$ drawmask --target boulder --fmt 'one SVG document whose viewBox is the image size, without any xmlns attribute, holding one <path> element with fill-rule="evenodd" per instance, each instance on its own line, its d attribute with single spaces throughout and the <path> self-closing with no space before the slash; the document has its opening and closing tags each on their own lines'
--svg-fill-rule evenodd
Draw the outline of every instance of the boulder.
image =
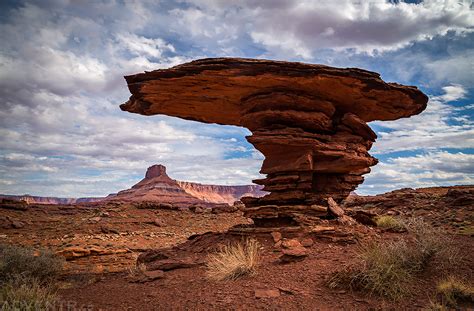
<svg viewBox="0 0 474 311">
<path fill-rule="evenodd" d="M 308 254 L 306 248 L 300 245 L 301 246 L 290 248 L 283 248 L 282 250 L 282 254 L 279 259 L 281 263 L 287 263 L 299 261 L 303 260 Z"/>
<path fill-rule="evenodd" d="M 314 241 L 310 238 L 306 238 L 301 241 L 301 245 L 304 247 L 311 247 L 314 243 Z"/>
<path fill-rule="evenodd" d="M 330 196 L 327 200 L 328 205 L 328 209 L 329 213 L 336 217 L 341 217 L 344 215 L 344 211 Z"/>
<path fill-rule="evenodd" d="M 279 242 L 282 238 L 282 234 L 280 232 L 274 231 L 276 232 L 271 232 L 271 235 L 275 243 Z"/>
<path fill-rule="evenodd" d="M 287 249 L 297 248 L 302 246 L 300 242 L 296 239 L 286 239 L 282 241 L 282 246 Z"/>
<path fill-rule="evenodd" d="M 280 293 L 279 289 L 256 289 L 254 293 L 255 294 L 255 298 L 276 298 L 280 296 Z"/>
</svg>

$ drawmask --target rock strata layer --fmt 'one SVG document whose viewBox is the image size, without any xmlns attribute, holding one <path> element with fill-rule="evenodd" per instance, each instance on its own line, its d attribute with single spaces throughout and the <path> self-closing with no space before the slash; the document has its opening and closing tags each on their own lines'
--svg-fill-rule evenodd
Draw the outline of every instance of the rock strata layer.
<svg viewBox="0 0 474 311">
<path fill-rule="evenodd" d="M 320 65 L 248 59 L 219 58 L 198 60 L 168 69 L 142 73 L 125 77 L 132 95 L 127 103 L 120 106 L 122 110 L 146 115 L 163 114 L 201 122 L 243 126 L 253 133 L 246 138 L 265 156 L 261 170 L 268 177 L 253 181 L 271 193 L 261 198 L 243 198 L 246 215 L 255 219 L 286 218 L 297 220 L 312 214 L 317 217 L 327 213 L 328 197 L 339 203 L 363 181 L 363 177 L 378 161 L 367 153 L 377 136 L 366 123 L 375 120 L 393 120 L 418 114 L 426 108 L 428 98 L 415 87 L 383 82 L 377 73 L 354 68 L 341 69 Z"/>
</svg>

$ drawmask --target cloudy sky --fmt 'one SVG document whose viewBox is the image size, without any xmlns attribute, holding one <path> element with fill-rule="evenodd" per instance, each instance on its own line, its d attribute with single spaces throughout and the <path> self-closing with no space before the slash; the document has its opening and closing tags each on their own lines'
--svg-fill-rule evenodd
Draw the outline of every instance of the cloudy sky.
<svg viewBox="0 0 474 311">
<path fill-rule="evenodd" d="M 364 194 L 384 192 L 398 188 L 462 184 L 474 184 L 474 6 L 471 1 L 443 0 L 403 1 L 263 0 L 225 1 L 221 0 L 101 1 L 60 0 L 26 1 L 4 1 L 0 5 L 0 193 L 44 195 L 73 197 L 105 195 L 129 187 L 143 177 L 146 167 L 156 163 L 166 164 L 171 177 L 182 180 L 219 184 L 249 184 L 257 175 L 263 158 L 243 137 L 250 133 L 244 128 L 203 124 L 164 116 L 145 117 L 120 111 L 119 105 L 130 97 L 123 76 L 148 70 L 166 68 L 198 58 L 231 56 L 308 62 L 340 67 L 358 67 L 381 73 L 383 80 L 417 86 L 431 97 L 428 109 L 416 117 L 388 122 L 374 122 L 370 124 L 379 137 L 371 151 L 380 161 L 357 191 Z"/>
</svg>

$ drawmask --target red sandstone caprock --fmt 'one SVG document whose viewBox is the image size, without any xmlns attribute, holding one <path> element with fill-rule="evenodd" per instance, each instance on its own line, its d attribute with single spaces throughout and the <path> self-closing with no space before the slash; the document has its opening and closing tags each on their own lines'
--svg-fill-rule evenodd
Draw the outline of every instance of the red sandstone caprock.
<svg viewBox="0 0 474 311">
<path fill-rule="evenodd" d="M 364 180 L 362 175 L 368 173 L 377 160 L 368 154 L 376 135 L 365 122 L 377 120 L 393 120 L 418 114 L 426 108 L 428 97 L 415 87 L 383 82 L 377 73 L 354 68 L 341 69 L 321 65 L 249 59 L 217 58 L 199 60 L 174 67 L 125 77 L 132 95 L 129 101 L 121 106 L 122 110 L 146 115 L 163 114 L 201 122 L 243 126 L 251 130 L 253 135 L 246 138 L 265 156 L 261 171 L 267 178 L 255 181 L 271 193 L 261 198 L 249 198 L 243 200 L 246 206 L 246 215 L 257 221 L 268 218 L 289 218 L 299 221 L 304 217 L 320 215 L 330 197 L 339 203 Z"/>
</svg>

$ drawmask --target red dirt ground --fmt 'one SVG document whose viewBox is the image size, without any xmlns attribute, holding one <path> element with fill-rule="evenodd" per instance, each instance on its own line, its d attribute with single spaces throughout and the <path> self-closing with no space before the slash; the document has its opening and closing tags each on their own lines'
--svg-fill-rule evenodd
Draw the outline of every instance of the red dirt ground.
<svg viewBox="0 0 474 311">
<path fill-rule="evenodd" d="M 269 233 L 260 233 L 257 237 L 262 247 L 263 258 L 256 275 L 232 281 L 211 281 L 207 279 L 205 267 L 201 265 L 190 268 L 167 271 L 164 278 L 145 283 L 134 283 L 130 281 L 128 269 L 134 266 L 138 255 L 147 250 L 169 247 L 186 241 L 189 236 L 210 231 L 223 232 L 235 225 L 249 222 L 239 212 L 218 214 L 196 214 L 189 211 L 142 209 L 127 204 L 73 207 L 69 206 L 44 206 L 30 207 L 26 210 L 0 209 L 0 243 L 46 247 L 58 253 L 71 254 L 64 251 L 70 249 L 89 250 L 83 257 L 70 257 L 60 283 L 59 297 L 73 309 L 87 308 L 95 310 L 376 310 L 425 309 L 435 298 L 435 285 L 443 275 L 433 262 L 419 277 L 411 290 L 411 295 L 402 301 L 394 302 L 360 292 L 328 288 L 325 283 L 332 273 L 354 261 L 357 243 L 375 239 L 389 240 L 406 237 L 409 233 L 394 233 L 363 225 L 349 227 L 340 225 L 333 221 L 324 221 L 324 225 L 336 227 L 336 234 L 303 234 L 314 239 L 314 244 L 308 248 L 309 254 L 303 261 L 280 265 L 278 258 L 281 254 Z M 452 273 L 474 284 L 474 266 L 472 251 L 474 244 L 472 225 L 474 206 L 467 201 L 452 203 L 453 199 L 444 191 L 407 191 L 394 194 L 388 194 L 384 197 L 361 199 L 356 203 L 352 202 L 346 209 L 372 211 L 382 214 L 397 214 L 401 217 L 422 216 L 435 225 L 447 229 L 461 255 Z M 256 298 L 255 291 L 261 289 L 271 289 L 279 293 L 279 297 L 269 298 Z M 23 226 L 12 226 L 15 221 L 21 222 Z M 160 227 L 155 224 L 156 218 L 160 220 Z"/>
</svg>

